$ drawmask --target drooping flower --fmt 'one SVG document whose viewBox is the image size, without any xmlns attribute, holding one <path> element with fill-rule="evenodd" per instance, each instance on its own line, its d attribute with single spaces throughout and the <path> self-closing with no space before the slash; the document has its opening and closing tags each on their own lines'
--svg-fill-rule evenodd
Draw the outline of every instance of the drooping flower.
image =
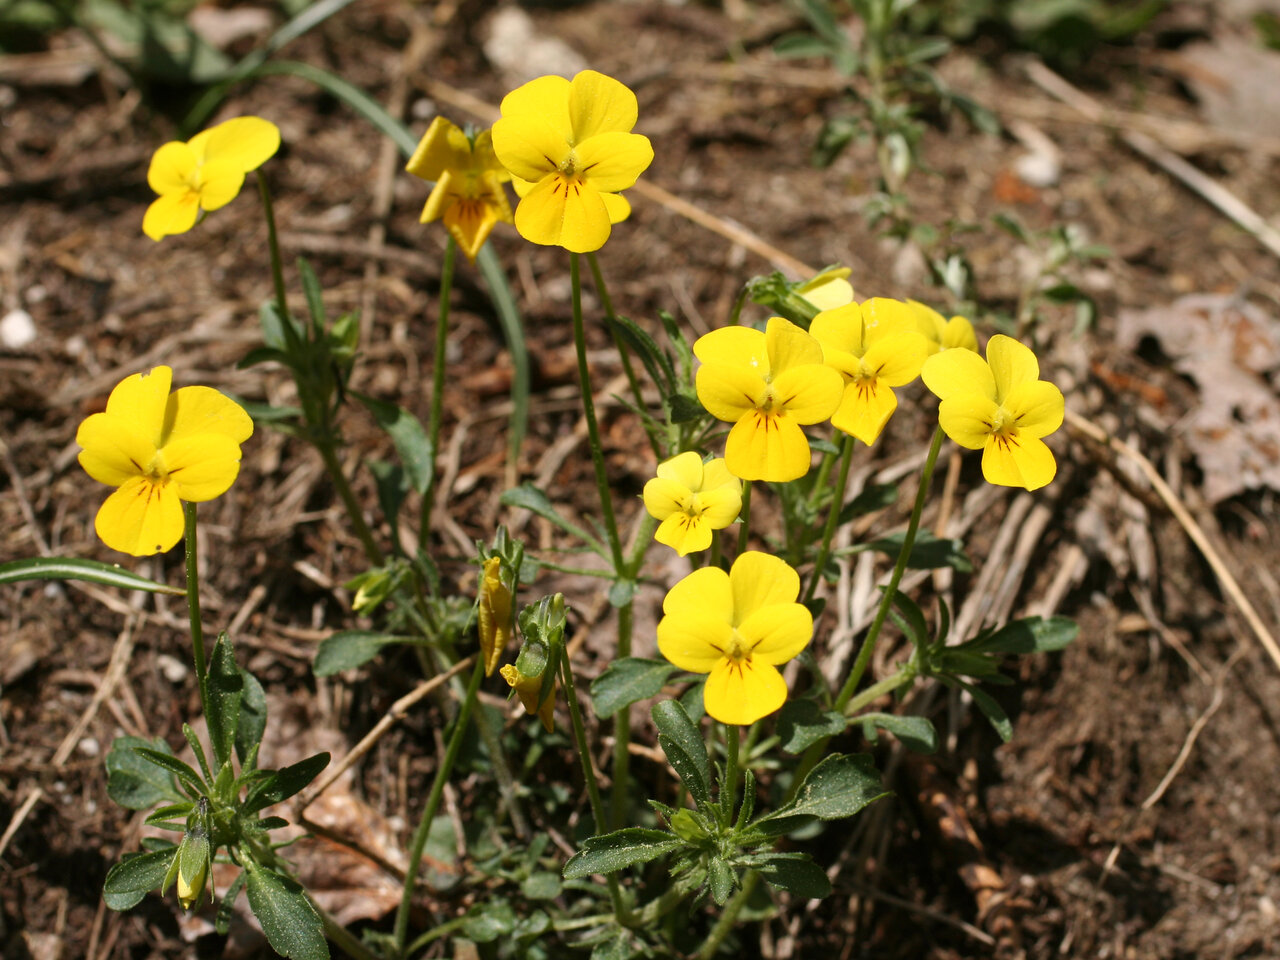
<svg viewBox="0 0 1280 960">
<path fill-rule="evenodd" d="M 897 406 L 897 398 L 892 388 L 905 385 L 916 378 L 928 354 L 927 341 L 916 329 L 914 316 L 906 303 L 886 298 L 872 298 L 860 304 L 854 303 L 817 314 L 809 330 L 821 345 L 826 364 L 841 374 L 845 384 L 839 408 L 831 418 L 834 426 L 869 445 L 875 442 Z"/>
<path fill-rule="evenodd" d="M 512 616 L 512 598 L 511 591 L 501 578 L 502 559 L 498 556 L 492 556 L 485 561 L 482 572 L 478 601 L 478 634 L 486 675 L 491 676 L 511 636 Z"/>
<path fill-rule="evenodd" d="M 481 131 L 472 141 L 463 130 L 439 115 L 433 120 L 406 166 L 408 172 L 422 179 L 435 182 L 419 221 L 426 224 L 440 218 L 468 259 L 473 262 L 497 222 L 513 223 L 510 206 L 502 184 L 510 180 L 510 174 L 498 161 L 493 149 L 491 130 Z"/>
<path fill-rule="evenodd" d="M 959 348 L 977 352 L 978 348 L 976 336 L 972 323 L 964 316 L 956 315 L 947 320 L 939 312 L 918 301 L 908 300 L 907 303 L 916 318 L 917 329 L 927 340 L 930 355 L 946 349 Z"/>
<path fill-rule="evenodd" d="M 837 268 L 825 270 L 803 284 L 795 288 L 795 292 L 806 300 L 820 311 L 832 309 L 851 303 L 855 298 L 854 288 L 847 279 L 852 272 L 850 268 Z"/>
<path fill-rule="evenodd" d="M 651 515 L 662 522 L 655 533 L 655 540 L 676 550 L 680 556 L 707 549 L 711 545 L 712 531 L 729 526 L 737 517 L 741 508 L 741 481 L 730 473 L 723 459 L 714 459 L 704 464 L 699 454 L 690 450 L 666 461 L 657 467 L 657 476 L 646 483 L 642 494 L 646 508 Z"/>
<path fill-rule="evenodd" d="M 725 461 L 730 472 L 743 480 L 790 481 L 806 474 L 811 462 L 810 446 L 800 426 L 820 422 L 830 417 L 840 403 L 842 383 L 838 373 L 823 365 L 823 350 L 817 341 L 790 321 L 774 316 L 764 332 L 740 326 L 722 328 L 698 338 L 693 349 L 702 364 L 696 375 L 697 394 L 704 407 L 716 418 L 734 424 L 727 439 Z"/>
<path fill-rule="evenodd" d="M 547 733 L 554 732 L 554 690 L 539 707 L 539 697 L 543 678 L 524 676 L 514 664 L 503 665 L 500 671 L 501 675 L 515 691 L 526 712 L 539 717 Z"/>
<path fill-rule="evenodd" d="M 787 697 L 786 683 L 776 668 L 799 654 L 812 639 L 813 623 L 809 610 L 797 601 L 800 585 L 798 574 L 783 559 L 752 550 L 739 555 L 728 574 L 717 567 L 703 567 L 678 582 L 668 593 L 663 604 L 664 616 L 656 629 L 660 652 L 679 669 L 708 674 L 703 701 L 708 714 L 723 723 L 747 725 L 779 709 Z"/>
<path fill-rule="evenodd" d="M 921 375 L 927 387 L 940 398 L 939 423 L 946 435 L 965 448 L 984 450 L 982 463 L 984 478 L 990 483 L 1033 490 L 1048 484 L 1056 474 L 1056 460 L 1042 438 L 1056 431 L 1063 423 L 1065 404 L 1061 391 L 1053 384 L 1040 380 L 1038 362 L 1032 350 L 1009 336 L 996 335 L 988 342 L 985 362 L 977 353 L 966 350 L 946 350 L 927 359 Z"/>
<path fill-rule="evenodd" d="M 505 96 L 501 104 L 502 118 L 493 126 L 493 147 L 500 162 L 510 171 L 517 194 L 522 198 L 515 212 L 515 226 L 521 235 L 534 243 L 560 246 L 577 253 L 597 250 L 608 240 L 612 224 L 626 219 L 631 207 L 619 192 L 632 186 L 654 157 L 648 138 L 631 132 L 639 114 L 635 94 L 621 82 L 591 70 L 579 72 L 571 81 L 559 76 L 545 76 L 528 82 Z"/>
<path fill-rule="evenodd" d="M 172 373 L 168 366 L 157 366 L 147 374 L 134 374 L 117 385 L 110 394 L 105 412 L 91 415 L 80 426 L 75 440 L 82 448 L 78 460 L 94 480 L 119 488 L 102 504 L 95 521 L 96 532 L 109 547 L 136 556 L 146 556 L 171 549 L 183 535 L 184 519 L 181 501 L 203 502 L 224 494 L 238 475 L 242 444 L 253 434 L 252 420 L 240 406 L 213 388 L 192 385 L 170 393 Z"/>
<path fill-rule="evenodd" d="M 227 204 L 237 196 L 247 175 L 276 153 L 280 144 L 279 128 L 265 119 L 249 116 L 229 120 L 198 134 L 188 142 L 174 141 L 164 144 L 153 155 L 148 172 L 148 183 L 159 196 L 149 207 L 144 217 L 143 230 L 148 237 L 157 241 L 168 235 L 183 233 L 191 229 L 201 211 L 213 211 Z"/>
</svg>

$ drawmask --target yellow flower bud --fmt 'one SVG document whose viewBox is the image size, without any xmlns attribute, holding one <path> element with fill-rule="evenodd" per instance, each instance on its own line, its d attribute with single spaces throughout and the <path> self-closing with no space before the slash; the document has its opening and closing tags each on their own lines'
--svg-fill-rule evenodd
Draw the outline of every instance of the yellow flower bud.
<svg viewBox="0 0 1280 960">
<path fill-rule="evenodd" d="M 479 639 L 486 676 L 492 675 L 500 657 L 511 636 L 512 606 L 512 594 L 500 577 L 501 558 L 494 556 L 485 561 L 481 579 L 478 601 Z"/>
<path fill-rule="evenodd" d="M 539 706 L 538 700 L 542 684 L 542 677 L 528 677 L 520 673 L 515 665 L 506 665 L 501 668 L 501 675 L 515 691 L 526 711 L 530 714 L 537 714 L 547 732 L 553 732 L 555 728 L 554 721 L 554 692 Z"/>
</svg>

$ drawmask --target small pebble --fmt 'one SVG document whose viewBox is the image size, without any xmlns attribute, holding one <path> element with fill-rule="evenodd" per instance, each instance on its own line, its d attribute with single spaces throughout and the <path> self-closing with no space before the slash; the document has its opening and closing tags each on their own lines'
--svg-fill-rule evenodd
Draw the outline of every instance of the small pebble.
<svg viewBox="0 0 1280 960">
<path fill-rule="evenodd" d="M 167 681 L 175 685 L 181 683 L 187 678 L 189 671 L 185 663 L 168 654 L 158 654 L 157 661 L 160 671 Z"/>
<path fill-rule="evenodd" d="M 24 310 L 16 309 L 6 314 L 0 321 L 0 342 L 5 348 L 13 350 L 20 349 L 32 343 L 37 338 L 37 330 L 31 315 Z"/>
<path fill-rule="evenodd" d="M 91 737 L 87 737 L 80 740 L 78 744 L 78 750 L 87 756 L 94 757 L 100 755 L 100 745 L 98 739 Z"/>
</svg>

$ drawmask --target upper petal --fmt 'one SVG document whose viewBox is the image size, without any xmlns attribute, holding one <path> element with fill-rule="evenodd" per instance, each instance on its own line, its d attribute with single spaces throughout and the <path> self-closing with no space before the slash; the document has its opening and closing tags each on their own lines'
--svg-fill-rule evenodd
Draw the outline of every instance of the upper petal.
<svg viewBox="0 0 1280 960">
<path fill-rule="evenodd" d="M 965 350 L 946 350 L 928 358 L 922 367 L 921 376 L 925 384 L 935 395 L 944 400 L 955 394 L 978 393 L 994 401 L 997 397 L 995 381 L 990 367 L 979 355 Z"/>
<path fill-rule="evenodd" d="M 709 716 L 723 723 L 746 726 L 779 709 L 786 700 L 787 692 L 785 681 L 774 667 L 762 661 L 743 660 L 735 663 L 723 659 L 712 669 L 704 688 L 704 706 Z"/>
<path fill-rule="evenodd" d="M 976 335 L 972 324 L 965 316 L 956 315 L 946 322 L 941 341 L 941 349 L 965 349 L 976 353 L 978 349 Z"/>
<path fill-rule="evenodd" d="M 188 145 L 203 163 L 216 162 L 226 163 L 243 174 L 254 170 L 276 153 L 280 145 L 280 133 L 275 124 L 253 115 L 228 120 L 193 137 Z"/>
<path fill-rule="evenodd" d="M 864 301 L 861 306 L 862 317 L 866 339 L 868 343 L 880 336 L 903 330 L 917 330 L 917 315 L 911 306 L 905 302 L 890 298 L 876 297 Z"/>
<path fill-rule="evenodd" d="M 569 109 L 570 81 L 564 77 L 547 75 L 528 82 L 507 94 L 501 102 L 500 109 L 503 118 L 530 117 L 539 117 L 554 130 L 567 146 L 572 140 L 573 132 Z M 495 125 L 495 147 L 501 160 L 503 151 L 497 148 L 497 134 Z"/>
<path fill-rule="evenodd" d="M 740 626 L 757 610 L 772 605 L 794 603 L 799 595 L 800 581 L 797 572 L 779 557 L 757 551 L 746 551 L 736 559 L 730 571 L 729 578 L 733 598 L 734 626 Z"/>
<path fill-rule="evenodd" d="M 1028 490 L 1034 490 L 1051 483 L 1056 473 L 1056 462 L 1051 451 L 1042 440 L 1031 437 L 1011 437 L 1003 438 L 991 437 L 985 447 L 982 463 L 984 478 L 992 484 L 1023 487 Z"/>
<path fill-rule="evenodd" d="M 1006 413 L 1013 417 L 1018 435 L 1039 438 L 1051 434 L 1061 426 L 1064 418 L 1065 404 L 1061 390 L 1051 383 L 1037 380 L 1017 386 L 1005 397 L 1002 405 Z"/>
<path fill-rule="evenodd" d="M 624 221 L 630 216 L 631 206 L 628 200 L 620 194 L 604 192 L 601 197 L 605 204 L 611 223 L 616 224 Z"/>
<path fill-rule="evenodd" d="M 135 556 L 147 556 L 169 550 L 182 538 L 184 527 L 183 510 L 176 492 L 170 484 L 155 484 L 148 477 L 136 476 L 129 480 L 107 498 L 95 517 L 95 531 L 108 547 Z"/>
<path fill-rule="evenodd" d="M 826 270 L 794 289 L 797 293 L 820 311 L 828 310 L 851 303 L 855 296 L 854 290 L 847 278 L 851 273 L 850 267 Z"/>
<path fill-rule="evenodd" d="M 703 491 L 717 489 L 723 487 L 729 487 L 741 494 L 742 482 L 728 470 L 723 458 L 715 458 L 702 465 L 703 475 L 703 482 L 702 487 Z"/>
<path fill-rule="evenodd" d="M 946 321 L 938 311 L 918 301 L 908 299 L 907 304 L 915 317 L 917 330 L 929 341 L 929 354 L 938 352 L 946 325 Z"/>
<path fill-rule="evenodd" d="M 777 665 L 785 663 L 801 652 L 812 639 L 813 623 L 811 612 L 800 603 L 782 603 L 759 607 L 738 626 L 739 635 L 751 646 L 751 659 Z"/>
<path fill-rule="evenodd" d="M 735 422 L 764 404 L 768 388 L 763 378 L 751 368 L 715 362 L 703 364 L 697 371 L 695 381 L 698 399 L 715 418 L 728 422 Z"/>
<path fill-rule="evenodd" d="M 160 195 L 183 192 L 193 187 L 198 161 L 196 156 L 187 143 L 174 141 L 163 145 L 154 153 L 149 166 L 147 178 L 150 188 Z"/>
<path fill-rule="evenodd" d="M 592 70 L 585 70 L 578 73 L 571 82 L 568 100 L 568 110 L 574 143 L 581 144 L 587 139 L 606 132 L 629 132 L 635 125 L 638 115 L 638 104 L 634 93 L 618 80 Z"/>
<path fill-rule="evenodd" d="M 241 451 L 238 444 L 225 435 L 207 433 L 202 435 L 187 436 L 170 442 L 163 449 L 164 459 L 170 482 L 181 499 L 193 502 L 201 502 L 214 499 L 227 491 L 238 475 Z"/>
<path fill-rule="evenodd" d="M 693 451 L 687 451 L 665 461 L 658 465 L 655 472 L 658 477 L 677 482 L 689 491 L 696 491 L 702 488 L 704 471 L 701 456 Z"/>
<path fill-rule="evenodd" d="M 693 348 L 696 357 L 704 363 L 716 363 L 753 368 L 762 377 L 769 375 L 770 369 L 765 334 L 752 328 L 741 326 L 731 326 L 718 329 L 699 337 L 695 342 Z"/>
<path fill-rule="evenodd" d="M 198 192 L 200 207 L 207 211 L 214 211 L 224 206 L 237 196 L 244 184 L 245 174 L 236 164 L 220 160 L 211 160 L 202 167 L 199 179 L 200 183 Z"/>
<path fill-rule="evenodd" d="M 776 377 L 790 368 L 804 365 L 821 364 L 823 360 L 822 347 L 816 339 L 792 322 L 780 317 L 769 318 L 765 333 L 766 347 L 771 372 Z"/>
<path fill-rule="evenodd" d="M 787 415 L 751 410 L 741 417 L 731 430 L 726 442 L 725 459 L 729 470 L 742 479 L 784 482 L 797 479 L 808 472 L 812 458 L 809 443 L 799 425 Z"/>
<path fill-rule="evenodd" d="M 904 386 L 919 376 L 922 367 L 929 354 L 928 342 L 924 336 L 915 331 L 900 331 L 872 339 L 862 359 L 862 368 L 890 387 Z"/>
<path fill-rule="evenodd" d="M 491 130 L 494 152 L 502 164 L 515 178 L 536 182 L 559 170 L 570 154 L 571 147 L 564 134 L 544 116 L 539 114 L 518 114 L 504 117 L 496 122 Z"/>
<path fill-rule="evenodd" d="M 772 392 L 778 408 L 800 424 L 818 423 L 831 417 L 839 405 L 844 391 L 844 381 L 840 374 L 830 367 L 820 364 L 807 364 L 789 368 L 775 377 L 772 384 Z"/>
<path fill-rule="evenodd" d="M 1033 382 L 1039 378 L 1038 362 L 1033 352 L 1018 341 L 1005 335 L 996 335 L 988 342 L 986 356 L 994 379 L 997 401 L 1002 402 L 1014 388 L 1024 383 Z"/>
<path fill-rule="evenodd" d="M 157 366 L 148 373 L 131 375 L 119 383 L 112 391 L 107 402 L 106 413 L 120 421 L 130 429 L 153 442 L 157 447 L 162 445 L 172 374 L 171 368 L 167 366 Z"/>
<path fill-rule="evenodd" d="M 639 176 L 652 162 L 654 155 L 649 139 L 636 133 L 600 133 L 579 143 L 574 150 L 577 174 L 587 180 L 600 191 L 614 193 L 631 187 Z"/>
<path fill-rule="evenodd" d="M 717 567 L 704 567 L 695 571 L 678 582 L 668 591 L 663 603 L 664 614 L 680 617 L 699 615 L 706 615 L 729 625 L 733 615 L 733 596 L 730 585 L 729 575 Z"/>
<path fill-rule="evenodd" d="M 436 116 L 419 142 L 405 168 L 411 174 L 428 181 L 438 180 L 447 169 L 465 170 L 471 159 L 471 148 L 464 132 L 443 116 Z M 492 154 L 492 146 L 490 141 L 488 149 Z"/>
<path fill-rule="evenodd" d="M 217 390 L 206 386 L 188 386 L 175 391 L 169 398 L 165 409 L 162 447 L 179 440 L 202 434 L 219 434 L 238 444 L 244 443 L 253 434 L 253 421 L 241 406 Z"/>
<path fill-rule="evenodd" d="M 819 341 L 825 355 L 833 351 L 860 357 L 866 348 L 863 331 L 861 306 L 852 302 L 845 305 L 821 312 L 815 316 L 810 325 L 810 334 Z"/>
<path fill-rule="evenodd" d="M 729 624 L 716 618 L 695 612 L 688 612 L 679 614 L 669 614 L 660 621 L 657 628 L 657 643 L 659 650 L 666 659 L 681 669 L 697 673 L 709 673 L 724 657 L 724 651 L 730 648 L 733 640 L 733 630 Z"/>
</svg>

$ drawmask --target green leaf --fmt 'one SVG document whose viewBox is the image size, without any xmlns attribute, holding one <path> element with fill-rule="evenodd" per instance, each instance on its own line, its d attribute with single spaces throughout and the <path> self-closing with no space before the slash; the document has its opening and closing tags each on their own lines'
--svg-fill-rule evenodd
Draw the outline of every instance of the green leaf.
<svg viewBox="0 0 1280 960">
<path fill-rule="evenodd" d="M 530 874 L 521 884 L 521 892 L 524 897 L 530 900 L 550 900 L 559 896 L 563 887 L 561 877 L 554 873 L 544 871 Z"/>
<path fill-rule="evenodd" d="M 678 380 L 668 358 L 648 333 L 633 321 L 625 317 L 616 316 L 609 319 L 610 325 L 623 343 L 640 358 L 655 385 L 664 393 L 675 389 Z"/>
<path fill-rule="evenodd" d="M 590 956 L 590 960 L 630 960 L 633 956 L 630 931 L 620 930 L 595 945 Z"/>
<path fill-rule="evenodd" d="M 934 569 L 947 566 L 963 573 L 972 572 L 972 564 L 963 551 L 963 542 L 957 538 L 942 539 L 925 530 L 919 530 L 906 565 L 914 569 Z M 905 537 L 905 530 L 871 542 L 866 546 L 896 558 L 901 551 Z"/>
<path fill-rule="evenodd" d="M 264 691 L 258 680 L 246 668 L 239 668 L 243 685 L 240 706 L 240 712 L 235 737 L 236 754 L 243 765 L 252 752 L 256 755 L 256 747 L 260 744 L 265 731 L 267 715 L 267 704 Z"/>
<path fill-rule="evenodd" d="M 566 862 L 563 872 L 565 880 L 579 879 L 596 874 L 608 874 L 636 864 L 647 862 L 683 846 L 684 842 L 674 835 L 660 830 L 633 827 L 586 839 L 581 850 Z"/>
<path fill-rule="evenodd" d="M 711 775 L 710 763 L 700 731 L 678 701 L 662 701 L 652 708 L 651 715 L 658 730 L 658 741 L 666 756 L 699 807 L 704 807 L 712 803 L 710 791 Z"/>
<path fill-rule="evenodd" d="M 471 913 L 464 920 L 462 930 L 467 937 L 477 943 L 488 943 L 493 942 L 512 933 L 517 923 L 517 918 L 514 911 L 509 904 L 504 901 L 484 902 L 473 908 Z"/>
<path fill-rule="evenodd" d="M 309 262 L 304 257 L 299 257 L 296 261 L 300 279 L 309 313 L 313 323 L 313 327 L 318 335 L 322 334 L 327 326 L 327 316 L 323 300 L 323 291 L 316 275 Z"/>
<path fill-rule="evenodd" d="M 410 488 L 406 473 L 400 465 L 380 460 L 368 460 L 367 465 L 374 477 L 379 505 L 391 529 L 391 543 L 400 544 L 399 529 L 399 514 Z"/>
<path fill-rule="evenodd" d="M 174 774 L 193 796 L 203 795 L 205 786 L 196 772 L 189 765 L 175 757 L 166 744 L 163 751 L 145 746 L 138 746 L 134 748 L 137 755 Z"/>
<path fill-rule="evenodd" d="M 331 755 L 325 751 L 274 772 L 251 788 L 242 806 L 242 814 L 248 815 L 280 802 L 294 795 L 311 783 L 327 765 Z"/>
<path fill-rule="evenodd" d="M 831 893 L 831 885 L 826 873 L 805 853 L 775 853 L 763 855 L 755 860 L 755 869 L 770 885 L 804 899 L 816 899 L 825 897 Z"/>
<path fill-rule="evenodd" d="M 92 582 L 103 585 L 167 595 L 185 596 L 185 590 L 156 582 L 115 565 L 84 559 L 49 557 L 16 560 L 0 564 L 0 585 L 29 580 L 72 580 Z"/>
<path fill-rule="evenodd" d="M 1060 651 L 1076 639 L 1080 628 L 1075 621 L 1064 617 L 1031 617 L 1012 622 L 993 632 L 960 645 L 958 649 L 971 653 L 1027 654 Z"/>
<path fill-rule="evenodd" d="M 888 483 L 886 484 L 872 484 L 866 487 L 852 500 L 843 507 L 838 521 L 839 525 L 843 525 L 858 517 L 892 506 L 897 500 L 898 488 L 896 484 Z"/>
<path fill-rule="evenodd" d="M 697 398 L 680 392 L 676 392 L 665 397 L 664 401 L 671 424 L 681 424 L 695 421 L 709 415 Z"/>
<path fill-rule="evenodd" d="M 221 766 L 231 755 L 238 725 L 241 698 L 244 686 L 243 679 L 236 664 L 232 644 L 228 635 L 224 632 L 219 635 L 212 652 L 207 677 L 208 690 L 207 721 L 216 766 Z"/>
<path fill-rule="evenodd" d="M 849 722 L 841 713 L 834 711 L 822 711 L 815 701 L 806 698 L 788 699 L 779 714 L 777 731 L 782 749 L 792 754 L 799 754 L 815 743 L 843 732 Z"/>
<path fill-rule="evenodd" d="M 167 744 L 161 737 L 151 741 L 131 736 L 123 736 L 115 739 L 104 763 L 108 776 L 107 791 L 112 800 L 127 809 L 145 810 L 162 801 L 185 802 L 186 798 L 174 788 L 170 773 L 136 752 L 140 747 L 158 751 L 170 751 Z"/>
<path fill-rule="evenodd" d="M 386 646 L 399 643 L 414 643 L 415 637 L 388 634 L 376 631 L 346 630 L 336 632 L 323 640 L 317 650 L 313 666 L 313 673 L 319 677 L 331 676 L 344 670 L 356 668 L 373 659 Z"/>
<path fill-rule="evenodd" d="M 1013 734 L 1012 724 L 1004 710 L 996 700 L 977 686 L 961 681 L 956 681 L 963 688 L 970 693 L 975 703 L 1005 743 L 1011 741 Z"/>
<path fill-rule="evenodd" d="M 128 855 L 110 869 L 105 879 L 103 891 L 104 901 L 109 908 L 118 911 L 128 910 L 140 903 L 147 893 L 161 886 L 178 853 L 178 846 L 171 845 L 163 849 L 147 853 Z"/>
<path fill-rule="evenodd" d="M 857 716 L 854 721 L 863 724 L 864 734 L 871 743 L 876 742 L 875 730 L 879 728 L 891 733 L 907 747 L 917 753 L 932 754 L 937 751 L 939 744 L 937 731 L 931 721 L 922 716 L 900 716 L 882 713 L 871 713 Z"/>
<path fill-rule="evenodd" d="M 246 883 L 247 871 L 241 870 L 233 880 L 219 900 L 214 923 L 216 932 L 223 937 L 227 935 L 234 912 L 235 903 Z"/>
<path fill-rule="evenodd" d="M 628 657 L 613 661 L 590 685 L 590 692 L 597 717 L 608 717 L 633 703 L 658 695 L 670 676 L 677 668 L 669 662 L 632 657 Z"/>
<path fill-rule="evenodd" d="M 246 863 L 248 901 L 252 911 L 259 921 L 270 945 L 277 953 L 292 960 L 327 960 L 329 953 L 321 919 L 300 885 L 292 879 L 263 868 L 249 859 Z"/>
<path fill-rule="evenodd" d="M 924 613 L 914 601 L 900 590 L 894 589 L 893 606 L 897 611 L 891 610 L 895 621 L 909 639 L 918 647 L 928 647 L 932 639 L 928 629 Z"/>
<path fill-rule="evenodd" d="M 434 477 L 435 454 L 426 432 L 418 418 L 405 408 L 353 391 L 353 395 L 370 411 L 378 425 L 388 433 L 396 449 L 411 487 L 420 494 L 425 494 L 431 489 Z"/>
<path fill-rule="evenodd" d="M 590 545 L 598 552 L 605 553 L 604 548 L 600 541 L 581 527 L 570 522 L 559 514 L 546 494 L 531 483 L 526 483 L 518 487 L 507 490 L 500 497 L 501 505 L 523 508 L 547 520 Z"/>
<path fill-rule="evenodd" d="M 824 820 L 830 820 L 853 816 L 874 801 L 888 795 L 882 788 L 879 772 L 870 756 L 865 754 L 848 755 L 836 754 L 827 757 L 809 772 L 792 802 L 757 822 L 800 816 L 812 816 Z"/>
<path fill-rule="evenodd" d="M 736 884 L 736 878 L 733 871 L 721 857 L 713 856 L 710 861 L 708 869 L 708 881 L 711 894 L 716 904 L 722 906 L 726 903 L 731 895 Z"/>
</svg>

